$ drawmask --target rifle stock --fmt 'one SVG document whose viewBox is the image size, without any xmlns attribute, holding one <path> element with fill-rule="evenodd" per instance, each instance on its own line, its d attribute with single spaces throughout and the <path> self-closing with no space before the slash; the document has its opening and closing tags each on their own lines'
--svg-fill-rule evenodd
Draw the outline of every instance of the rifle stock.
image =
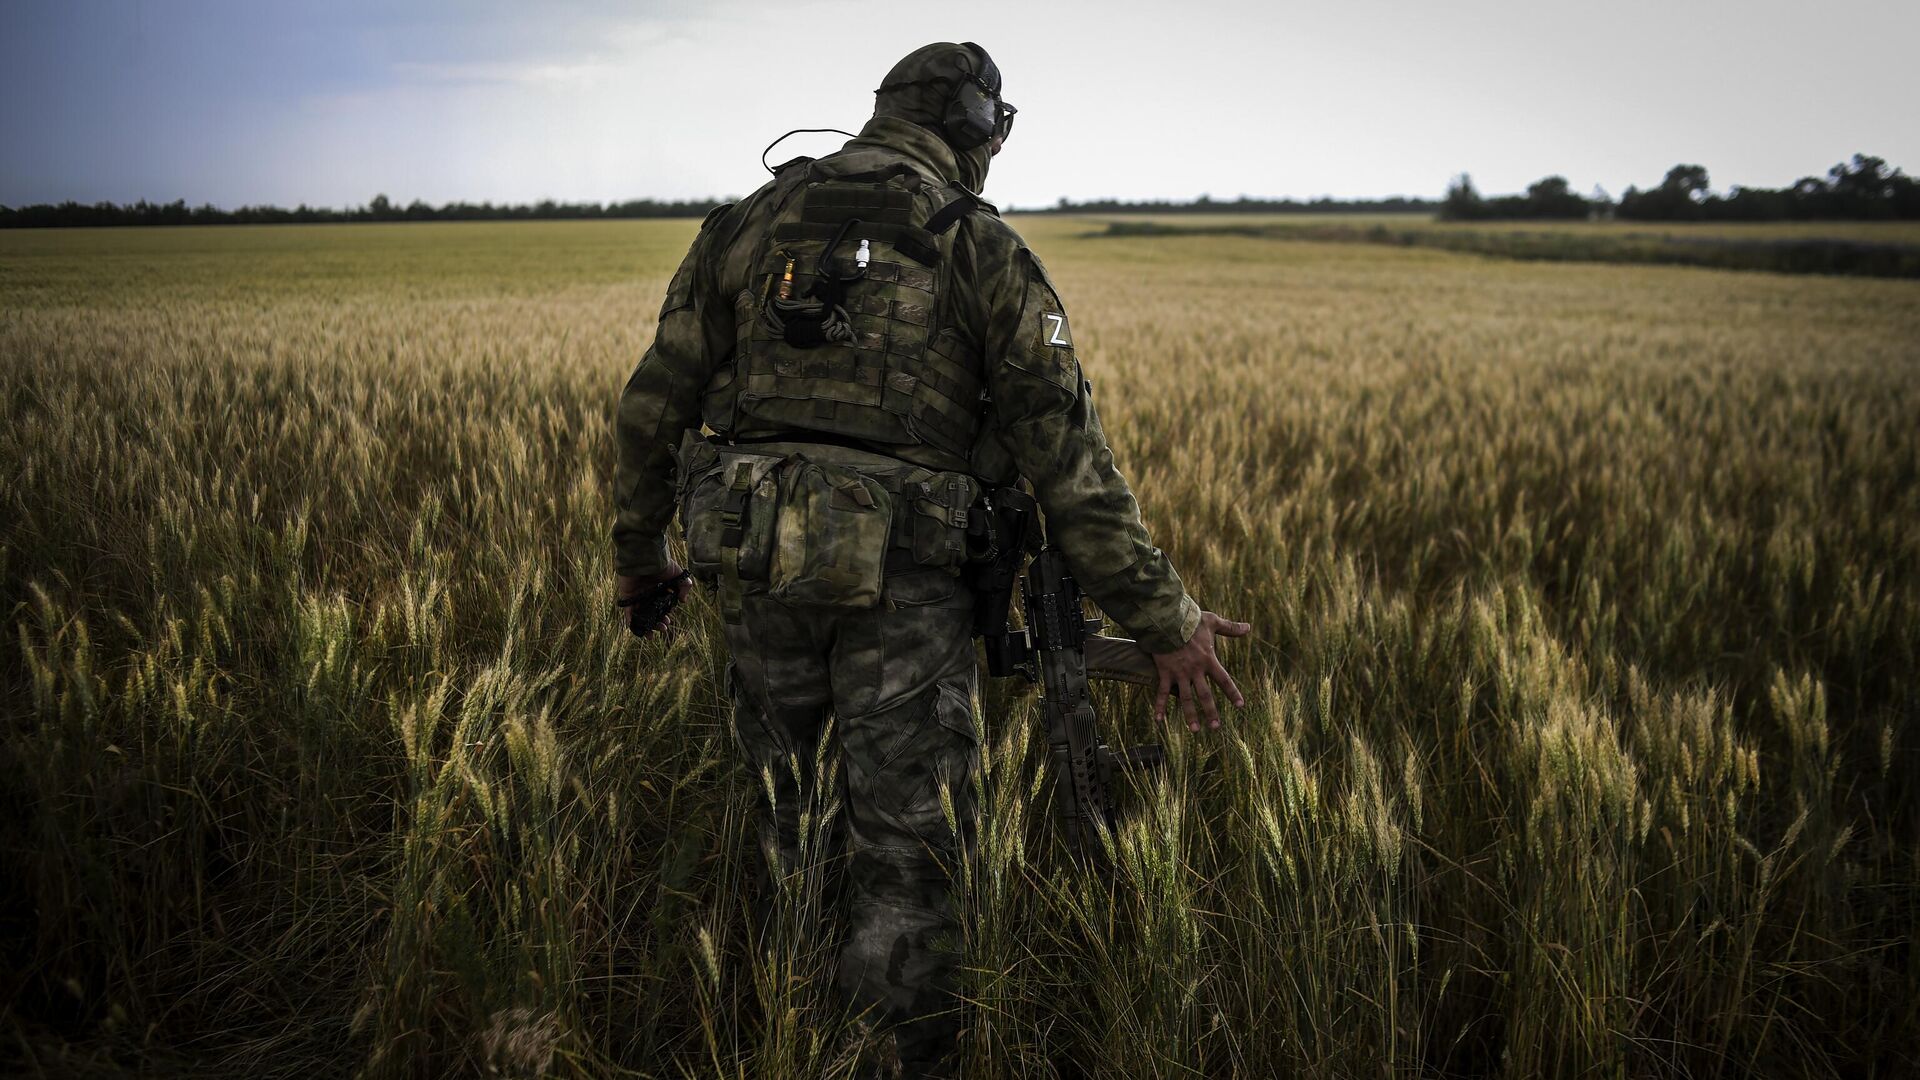
<svg viewBox="0 0 1920 1080">
<path fill-rule="evenodd" d="M 1151 653 L 1132 639 L 1095 635 L 1086 638 L 1086 673 L 1089 678 L 1123 682 L 1157 689 L 1159 682 L 1158 672 Z"/>
</svg>

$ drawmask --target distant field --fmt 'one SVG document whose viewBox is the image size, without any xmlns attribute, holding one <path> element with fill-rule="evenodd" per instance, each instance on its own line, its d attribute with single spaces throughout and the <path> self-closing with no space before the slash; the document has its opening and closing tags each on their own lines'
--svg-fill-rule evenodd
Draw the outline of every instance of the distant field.
<svg viewBox="0 0 1920 1080">
<path fill-rule="evenodd" d="M 1103 224 L 1110 221 L 1153 221 L 1171 225 L 1310 225 L 1316 223 L 1362 226 L 1384 225 L 1395 228 L 1429 228 L 1439 230 L 1562 232 L 1577 235 L 1640 236 L 1761 240 L 1788 239 L 1831 239 L 1884 243 L 1920 244 L 1920 221 L 1877 222 L 1670 223 L 1629 221 L 1522 221 L 1444 222 L 1425 214 L 1072 214 L 1068 218 Z M 1053 215 L 1014 215 L 1020 221 L 1030 221 Z"/>
<path fill-rule="evenodd" d="M 1225 214 L 1180 222 L 1173 215 L 1102 219 L 1092 234 L 1107 238 L 1122 236 L 1232 235 L 1291 242 L 1335 242 L 1423 248 L 1528 261 L 1590 262 L 1703 267 L 1710 269 L 1920 280 L 1920 245 L 1896 242 L 1891 231 L 1874 239 L 1782 235 L 1705 229 L 1634 230 L 1604 223 L 1561 223 L 1546 228 L 1520 222 L 1442 223 L 1410 215 L 1251 216 L 1238 222 Z"/>
<path fill-rule="evenodd" d="M 1201 602 L 1257 628 L 1225 655 L 1252 700 L 1215 736 L 1153 731 L 1141 696 L 1102 691 L 1126 742 L 1164 736 L 1172 761 L 1116 839 L 1117 884 L 1068 867 L 1035 823 L 1032 702 L 995 686 L 979 702 L 988 777 L 964 915 L 971 1031 L 965 1077 L 1904 1076 L 1920 1061 L 1920 282 L 1466 257 L 1438 250 L 1213 236 L 1089 238 L 1099 219 L 1015 217 L 1061 290 L 1104 423 L 1151 527 Z M 826 1077 L 844 1075 L 857 1034 L 830 1007 L 824 932 L 790 919 L 761 950 L 748 930 L 753 779 L 734 772 L 715 611 L 702 596 L 677 641 L 636 645 L 611 619 L 609 418 L 695 223 L 646 221 L 0 232 L 0 601 L 8 615 L 0 712 L 0 1072 L 53 1075 Z"/>
<path fill-rule="evenodd" d="M 0 293 L 11 311 L 48 306 L 288 299 L 334 300 L 384 294 L 400 300 L 508 293 L 545 296 L 569 287 L 630 284 L 637 278 L 672 270 L 697 226 L 696 220 L 595 222 L 471 222 L 0 230 Z"/>
</svg>

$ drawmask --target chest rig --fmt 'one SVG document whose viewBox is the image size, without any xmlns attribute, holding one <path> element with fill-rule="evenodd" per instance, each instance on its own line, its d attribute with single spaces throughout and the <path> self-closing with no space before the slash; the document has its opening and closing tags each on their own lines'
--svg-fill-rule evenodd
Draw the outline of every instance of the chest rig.
<svg viewBox="0 0 1920 1080">
<path fill-rule="evenodd" d="M 983 384 L 979 356 L 948 323 L 953 292 L 950 262 L 954 224 L 985 204 L 970 194 L 927 181 L 904 163 L 868 173 L 836 175 L 815 162 L 788 166 L 801 171 L 758 249 L 748 286 L 736 299 L 735 439 L 820 437 L 879 448 L 929 468 L 965 471 L 981 424 Z"/>
</svg>

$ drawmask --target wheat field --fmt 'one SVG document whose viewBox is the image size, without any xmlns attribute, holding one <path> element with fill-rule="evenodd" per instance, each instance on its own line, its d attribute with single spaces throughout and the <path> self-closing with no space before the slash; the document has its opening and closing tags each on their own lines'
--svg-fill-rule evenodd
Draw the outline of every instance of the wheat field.
<svg viewBox="0 0 1920 1080">
<path fill-rule="evenodd" d="M 1091 238 L 1094 221 L 1016 218 L 1063 292 L 1104 422 L 1154 533 L 1203 605 L 1256 627 L 1224 653 L 1250 700 L 1217 732 L 1156 731 L 1137 692 L 1101 692 L 1117 741 L 1164 738 L 1171 758 L 1115 837 L 1111 878 L 1071 867 L 1043 826 L 1032 700 L 1005 685 L 985 688 L 980 844 L 963 880 L 969 1077 L 1568 1077 L 1910 1076 L 1920 1061 L 1920 283 L 1505 261 L 1431 251 L 1229 237 Z M 836 1010 L 828 976 L 834 929 L 818 874 L 780 885 L 764 938 L 748 920 L 759 869 L 749 824 L 758 781 L 734 768 L 714 607 L 699 598 L 674 641 L 635 643 L 611 619 L 610 414 L 693 223 L 619 221 L 0 233 L 0 585 L 6 618 L 0 884 L 4 1067 L 33 1075 L 821 1077 L 845 1075 L 867 1032 Z"/>
</svg>

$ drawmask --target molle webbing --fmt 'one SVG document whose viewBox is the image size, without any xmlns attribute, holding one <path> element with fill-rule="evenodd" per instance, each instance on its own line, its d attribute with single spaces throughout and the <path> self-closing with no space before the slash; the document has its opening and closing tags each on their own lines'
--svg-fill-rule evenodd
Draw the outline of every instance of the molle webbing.
<svg viewBox="0 0 1920 1080">
<path fill-rule="evenodd" d="M 859 211 L 852 211 L 849 216 L 860 219 L 859 234 L 865 238 L 892 244 L 898 251 L 924 266 L 935 266 L 941 257 L 935 237 L 924 229 L 909 225 L 878 223 L 869 224 Z M 775 241 L 830 241 L 839 232 L 840 224 L 811 220 L 802 220 L 777 225 L 772 235 Z"/>
<path fill-rule="evenodd" d="M 936 284 L 935 274 L 928 268 L 885 262 L 875 262 L 869 266 L 867 280 L 873 282 L 897 283 L 907 288 L 918 290 L 931 296 Z"/>
<path fill-rule="evenodd" d="M 765 234 L 750 283 L 737 302 L 733 424 L 729 430 L 739 435 L 802 438 L 815 434 L 833 435 L 880 447 L 897 446 L 928 466 L 943 470 L 967 470 L 984 410 L 980 356 L 964 334 L 948 324 L 952 270 L 942 264 L 956 224 L 983 204 L 963 189 L 939 186 L 900 164 L 854 176 L 835 176 L 815 163 Z M 824 322 L 830 314 L 837 332 L 812 336 L 791 332 L 810 317 Z"/>
<path fill-rule="evenodd" d="M 878 185 L 821 185 L 807 194 L 801 220 L 808 222 L 836 224 L 855 217 L 864 223 L 911 225 L 914 197 L 911 192 Z"/>
<path fill-rule="evenodd" d="M 845 307 L 851 313 L 886 317 L 905 324 L 924 327 L 930 325 L 931 315 L 929 308 L 923 303 L 871 295 L 848 298 Z"/>
</svg>

